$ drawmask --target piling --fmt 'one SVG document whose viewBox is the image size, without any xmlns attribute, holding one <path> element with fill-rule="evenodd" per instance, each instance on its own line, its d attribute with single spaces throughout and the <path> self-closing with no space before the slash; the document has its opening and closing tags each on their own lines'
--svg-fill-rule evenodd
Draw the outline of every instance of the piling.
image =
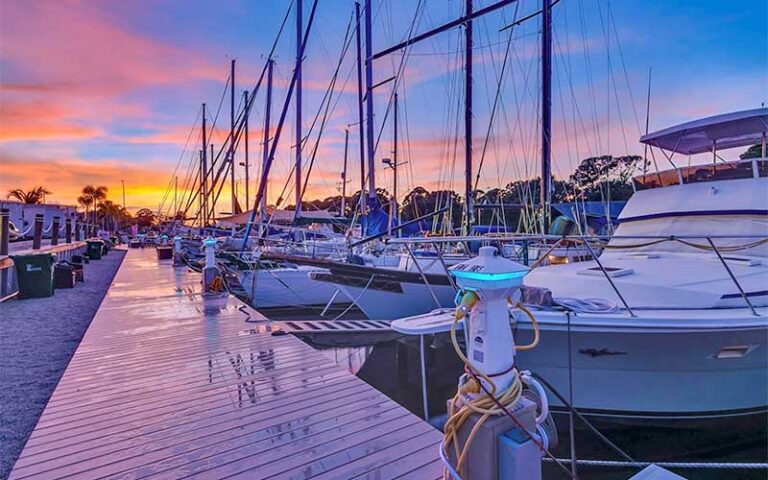
<svg viewBox="0 0 768 480">
<path fill-rule="evenodd" d="M 65 241 L 68 245 L 72 243 L 72 219 L 70 218 L 66 218 L 65 223 Z"/>
<path fill-rule="evenodd" d="M 51 233 L 51 245 L 54 246 L 58 245 L 58 241 L 60 221 L 60 217 L 54 217 L 52 222 Z"/>
<path fill-rule="evenodd" d="M 33 247 L 32 245 L 33 250 L 38 250 L 41 248 L 42 240 L 42 236 L 44 216 L 41 214 L 36 214 L 35 218 L 33 238 Z"/>
</svg>

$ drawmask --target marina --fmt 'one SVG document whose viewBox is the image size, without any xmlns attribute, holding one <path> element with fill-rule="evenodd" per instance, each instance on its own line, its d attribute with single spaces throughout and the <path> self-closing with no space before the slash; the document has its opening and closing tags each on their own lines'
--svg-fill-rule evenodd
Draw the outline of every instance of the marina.
<svg viewBox="0 0 768 480">
<path fill-rule="evenodd" d="M 0 0 L 0 89 L 0 479 L 184 479 L 699 480 L 768 478 L 768 107 L 767 3 L 753 0 L 738 8 L 718 2 L 579 0 L 290 0 L 209 4 L 203 0 L 53 2 Z"/>
</svg>

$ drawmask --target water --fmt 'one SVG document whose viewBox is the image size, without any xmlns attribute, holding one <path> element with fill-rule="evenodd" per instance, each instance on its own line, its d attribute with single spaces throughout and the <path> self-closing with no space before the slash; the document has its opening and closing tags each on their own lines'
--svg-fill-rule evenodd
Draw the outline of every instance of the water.
<svg viewBox="0 0 768 480">
<path fill-rule="evenodd" d="M 741 462 L 766 462 L 768 458 L 768 428 L 765 417 L 759 419 L 714 421 L 696 424 L 678 422 L 653 425 L 624 421 L 589 418 L 603 434 L 633 458 L 640 461 Z M 421 395 L 418 338 L 412 337 L 376 342 L 364 337 L 350 337 L 352 345 L 330 347 L 319 337 L 304 340 L 418 416 L 424 417 Z M 430 420 L 434 425 L 445 411 L 445 400 L 455 395 L 455 384 L 463 368 L 446 338 L 437 337 L 427 359 L 427 376 Z M 622 460 L 617 454 L 603 444 L 595 435 L 576 420 L 575 441 L 577 456 L 581 459 Z M 768 476 L 765 471 L 725 470 L 677 470 L 675 472 L 691 480 L 735 479 L 754 480 L 765 480 Z M 634 468 L 609 468 L 589 467 L 578 465 L 579 479 L 611 480 L 627 479 L 639 471 Z M 558 458 L 570 458 L 568 415 L 558 414 L 555 419 L 558 426 L 559 444 L 552 453 Z M 545 479 L 569 478 L 554 465 L 544 464 Z"/>
</svg>

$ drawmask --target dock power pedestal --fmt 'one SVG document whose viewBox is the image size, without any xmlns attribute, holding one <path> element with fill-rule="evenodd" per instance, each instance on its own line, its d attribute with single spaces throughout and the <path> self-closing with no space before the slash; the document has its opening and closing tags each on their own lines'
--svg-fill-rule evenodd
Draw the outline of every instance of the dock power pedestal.
<svg viewBox="0 0 768 480">
<path fill-rule="evenodd" d="M 218 270 L 216 266 L 215 251 L 217 243 L 216 239 L 209 237 L 203 241 L 203 245 L 205 254 L 205 265 L 203 269 L 203 288 L 204 292 L 210 292 L 214 280 L 218 274 Z"/>
<path fill-rule="evenodd" d="M 524 395 L 524 389 L 533 381 L 526 372 L 520 372 L 514 363 L 517 350 L 534 348 L 538 342 L 537 323 L 532 313 L 519 303 L 523 278 L 529 271 L 528 267 L 500 256 L 494 246 L 481 247 L 478 256 L 449 268 L 460 289 L 460 298 L 451 329 L 451 338 L 457 355 L 464 361 L 466 373 L 460 378 L 456 396 L 448 402 L 448 419 L 445 425 L 445 439 L 441 447 L 441 456 L 451 478 L 465 480 L 541 480 L 541 456 L 548 443 L 547 433 L 539 426 L 548 415 L 547 401 Z M 535 339 L 530 345 L 516 346 L 510 322 L 510 309 L 520 309 L 528 315 L 535 330 Z M 463 323 L 466 356 L 457 340 L 457 331 L 460 319 Z"/>
</svg>

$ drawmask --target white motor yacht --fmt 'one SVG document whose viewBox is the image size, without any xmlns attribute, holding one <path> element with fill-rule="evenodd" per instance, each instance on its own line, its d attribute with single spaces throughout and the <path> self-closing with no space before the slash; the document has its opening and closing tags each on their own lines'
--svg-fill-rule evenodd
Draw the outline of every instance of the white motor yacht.
<svg viewBox="0 0 768 480">
<path fill-rule="evenodd" d="M 551 292 L 552 301 L 533 306 L 541 331 L 541 341 L 535 349 L 519 352 L 518 365 L 541 375 L 566 397 L 572 396 L 575 407 L 593 415 L 650 419 L 681 419 L 765 415 L 768 403 L 768 158 L 721 161 L 719 150 L 763 143 L 763 157 L 768 126 L 768 108 L 703 118 L 644 136 L 640 141 L 675 154 L 691 155 L 710 151 L 716 162 L 653 173 L 634 179 L 636 191 L 620 215 L 618 228 L 597 260 L 534 268 L 525 278 L 526 286 Z M 393 322 L 393 326 L 409 333 L 446 331 L 453 313 L 444 311 Z M 531 325 L 525 316 L 514 314 L 517 336 L 523 344 L 532 336 Z"/>
</svg>

